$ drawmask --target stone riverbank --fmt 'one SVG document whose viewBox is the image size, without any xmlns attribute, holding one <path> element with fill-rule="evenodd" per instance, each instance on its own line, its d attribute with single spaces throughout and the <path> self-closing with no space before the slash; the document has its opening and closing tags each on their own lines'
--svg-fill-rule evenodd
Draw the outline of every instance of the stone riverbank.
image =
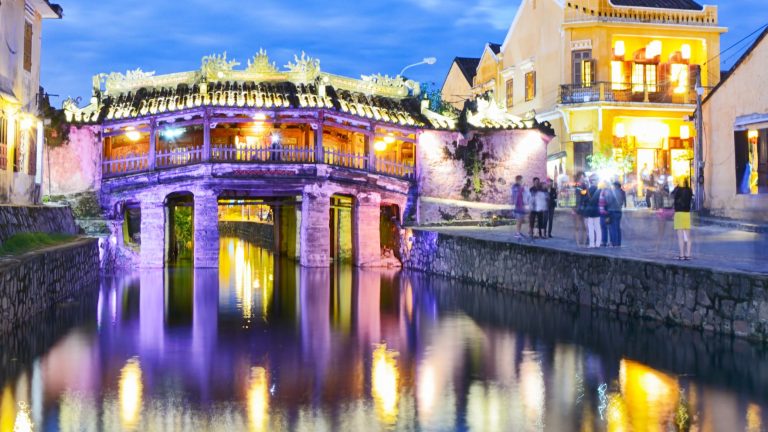
<svg viewBox="0 0 768 432">
<path fill-rule="evenodd" d="M 640 318 L 652 319 L 689 327 L 768 342 L 768 275 L 747 272 L 716 270 L 709 268 L 684 266 L 644 259 L 601 255 L 587 252 L 562 250 L 539 245 L 478 239 L 420 229 L 409 229 L 406 233 L 403 261 L 406 268 L 540 297 L 589 306 Z"/>
<path fill-rule="evenodd" d="M 73 242 L 28 253 L 16 257 L 0 259 L 0 334 L 10 331 L 60 302 L 80 295 L 85 289 L 97 289 L 100 272 L 99 239 L 83 238 Z"/>
</svg>

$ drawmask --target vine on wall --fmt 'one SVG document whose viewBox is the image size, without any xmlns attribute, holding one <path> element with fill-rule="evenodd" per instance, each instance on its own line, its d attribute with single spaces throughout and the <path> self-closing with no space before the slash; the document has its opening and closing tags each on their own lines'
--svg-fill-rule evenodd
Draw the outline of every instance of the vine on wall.
<svg viewBox="0 0 768 432">
<path fill-rule="evenodd" d="M 486 163 L 491 157 L 490 152 L 486 151 L 485 146 L 482 140 L 479 136 L 475 135 L 466 145 L 462 146 L 455 141 L 449 146 L 444 147 L 446 156 L 457 161 L 461 161 L 466 173 L 466 180 L 461 192 L 462 197 L 466 200 L 475 199 L 473 200 L 480 201 L 484 186 L 483 175 L 488 173 L 489 169 Z"/>
</svg>

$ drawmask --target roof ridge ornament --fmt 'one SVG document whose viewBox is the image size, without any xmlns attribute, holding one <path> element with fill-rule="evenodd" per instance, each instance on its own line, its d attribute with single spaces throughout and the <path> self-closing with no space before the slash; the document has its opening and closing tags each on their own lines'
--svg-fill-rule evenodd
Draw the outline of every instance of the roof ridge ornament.
<svg viewBox="0 0 768 432">
<path fill-rule="evenodd" d="M 300 59 L 297 55 L 294 55 L 294 62 L 290 62 L 285 66 L 288 71 L 295 74 L 302 74 L 313 80 L 320 72 L 320 60 L 309 56 L 303 51 L 302 51 Z"/>
<path fill-rule="evenodd" d="M 233 60 L 227 60 L 227 55 L 226 51 L 222 54 L 214 54 L 202 57 L 202 64 L 201 69 L 204 76 L 210 80 L 219 79 L 223 78 L 227 72 L 232 72 L 235 66 L 241 65 L 239 61 Z"/>
<path fill-rule="evenodd" d="M 279 69 L 277 67 L 275 62 L 270 62 L 266 49 L 260 48 L 259 52 L 254 56 L 252 60 L 249 59 L 247 62 L 247 66 L 246 71 L 251 73 L 262 74 L 268 74 L 279 73 Z"/>
</svg>

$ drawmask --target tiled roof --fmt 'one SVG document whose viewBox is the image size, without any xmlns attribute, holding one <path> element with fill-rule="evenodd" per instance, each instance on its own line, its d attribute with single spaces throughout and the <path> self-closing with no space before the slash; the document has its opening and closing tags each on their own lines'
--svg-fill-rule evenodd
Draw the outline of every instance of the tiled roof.
<svg viewBox="0 0 768 432">
<path fill-rule="evenodd" d="M 493 43 L 488 43 L 489 48 L 490 47 L 494 54 L 499 54 L 501 50 L 501 44 Z"/>
<path fill-rule="evenodd" d="M 460 70 L 466 79 L 470 84 L 472 83 L 478 67 L 480 62 L 480 58 L 473 58 L 457 57 L 453 60 L 458 66 Z"/>
<path fill-rule="evenodd" d="M 739 59 L 730 70 L 721 75 L 721 80 L 717 85 L 705 98 L 703 102 L 705 103 L 729 80 L 740 66 L 747 60 L 756 48 L 768 38 L 768 24 L 762 31 L 761 33 Z"/>
<path fill-rule="evenodd" d="M 698 11 L 703 10 L 703 6 L 692 0 L 610 0 L 611 4 L 616 6 L 631 7 L 656 8 L 666 9 L 689 10 L 696 10 Z"/>
<path fill-rule="evenodd" d="M 270 109 L 327 109 L 388 123 L 417 127 L 428 125 L 428 121 L 421 113 L 419 100 L 413 97 L 398 99 L 336 89 L 330 85 L 325 88 L 325 96 L 319 96 L 315 84 L 296 84 L 289 82 L 220 82 L 209 84 L 206 92 L 202 92 L 199 85 L 180 84 L 176 87 L 146 88 L 113 96 L 107 96 L 102 102 L 101 110 L 95 113 L 95 118 L 83 119 L 87 122 L 99 122 L 142 117 L 205 106 L 222 107 L 246 107 Z"/>
</svg>

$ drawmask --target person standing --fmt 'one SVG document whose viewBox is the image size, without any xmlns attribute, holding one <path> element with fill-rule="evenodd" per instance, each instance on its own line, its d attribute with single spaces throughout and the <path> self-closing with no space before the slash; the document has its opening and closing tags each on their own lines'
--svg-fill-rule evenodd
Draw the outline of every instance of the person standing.
<svg viewBox="0 0 768 432">
<path fill-rule="evenodd" d="M 572 212 L 575 237 L 577 247 L 588 245 L 587 241 L 585 219 L 584 214 L 587 200 L 586 197 L 588 190 L 588 186 L 585 182 L 585 175 L 582 171 L 576 174 L 575 192 L 575 206 Z"/>
<path fill-rule="evenodd" d="M 542 239 L 546 228 L 544 225 L 545 213 L 548 207 L 547 201 L 548 193 L 543 187 L 539 178 L 534 178 L 534 183 L 530 190 L 531 200 L 532 206 L 530 216 L 530 237 L 534 238 L 534 227 L 538 227 L 538 237 Z"/>
<path fill-rule="evenodd" d="M 626 194 L 622 187 L 618 181 L 613 183 L 612 188 L 606 188 L 605 193 L 605 207 L 607 212 L 608 224 L 608 231 L 610 238 L 610 245 L 613 247 L 622 247 L 622 236 L 621 229 L 622 211 L 626 206 Z"/>
<path fill-rule="evenodd" d="M 601 246 L 602 247 L 607 247 L 609 239 L 609 231 L 608 226 L 610 222 L 608 211 L 606 207 L 606 192 L 610 192 L 610 188 L 605 181 L 601 180 L 598 185 L 599 200 L 598 203 L 600 218 Z"/>
<path fill-rule="evenodd" d="M 585 203 L 584 216 L 586 221 L 587 231 L 587 235 L 589 243 L 588 248 L 599 248 L 602 242 L 602 235 L 600 227 L 600 210 L 599 206 L 600 196 L 600 192 L 598 188 L 598 180 L 597 176 L 591 176 L 589 184 L 589 188 L 586 193 L 585 198 Z"/>
<path fill-rule="evenodd" d="M 548 194 L 549 196 L 548 205 L 546 226 L 547 234 L 547 238 L 552 239 L 552 232 L 556 206 L 557 208 L 558 190 L 557 186 L 552 180 L 548 180 Z"/>
<path fill-rule="evenodd" d="M 691 260 L 692 256 L 691 221 L 691 212 L 693 197 L 693 193 L 687 178 L 682 178 L 678 187 L 673 190 L 672 195 L 674 206 L 674 226 L 677 236 L 680 255 L 678 256 L 678 260 Z"/>
<path fill-rule="evenodd" d="M 526 217 L 530 203 L 530 195 L 523 183 L 523 176 L 518 175 L 515 179 L 515 183 L 512 188 L 512 203 L 514 216 L 516 220 L 516 231 L 515 238 L 523 238 L 522 230 L 522 226 Z"/>
</svg>

